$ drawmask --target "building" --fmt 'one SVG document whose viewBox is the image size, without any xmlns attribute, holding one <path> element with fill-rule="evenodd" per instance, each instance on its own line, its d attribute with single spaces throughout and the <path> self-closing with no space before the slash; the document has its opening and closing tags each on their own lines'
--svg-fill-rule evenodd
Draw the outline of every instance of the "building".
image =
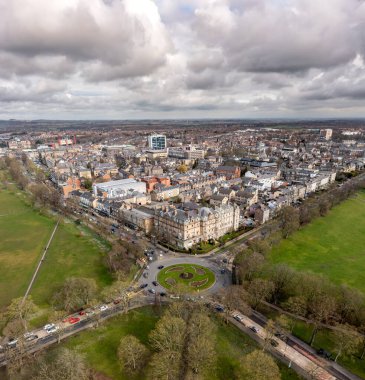
<svg viewBox="0 0 365 380">
<path fill-rule="evenodd" d="M 156 210 L 155 215 L 155 232 L 158 239 L 162 242 L 166 242 L 181 249 L 188 249 L 202 241 L 215 240 L 227 233 L 238 229 L 239 223 L 239 206 L 227 204 L 210 208 L 206 207 L 186 208 L 176 208 L 172 206 L 160 210 Z"/>
<path fill-rule="evenodd" d="M 155 134 L 157 135 L 152 135 L 148 136 L 148 147 L 153 150 L 162 150 L 166 149 L 167 145 L 166 135 L 159 135 Z"/>
<path fill-rule="evenodd" d="M 141 181 L 145 182 L 147 187 L 147 192 L 149 193 L 154 190 L 154 189 L 157 184 L 161 184 L 167 187 L 168 187 L 171 185 L 169 177 L 144 177 L 146 178 L 142 178 Z"/>
<path fill-rule="evenodd" d="M 123 179 L 121 180 L 111 181 L 102 183 L 94 184 L 93 187 L 94 196 L 102 196 L 105 198 L 113 198 L 126 196 L 129 193 L 135 192 L 146 193 L 146 183 L 144 182 L 137 181 L 133 179 Z"/>
<path fill-rule="evenodd" d="M 332 129 L 321 129 L 320 132 L 320 136 L 325 138 L 325 140 L 330 140 L 332 137 L 332 133 L 333 133 Z"/>
<path fill-rule="evenodd" d="M 219 176 L 224 176 L 228 179 L 239 178 L 241 174 L 241 169 L 237 166 L 219 166 L 216 170 L 216 175 Z"/>
</svg>

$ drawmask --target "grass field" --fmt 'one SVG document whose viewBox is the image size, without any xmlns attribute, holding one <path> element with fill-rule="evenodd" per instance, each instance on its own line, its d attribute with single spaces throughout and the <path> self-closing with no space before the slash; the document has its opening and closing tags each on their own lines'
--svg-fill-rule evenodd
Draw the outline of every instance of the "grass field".
<svg viewBox="0 0 365 380">
<path fill-rule="evenodd" d="M 285 263 L 299 270 L 310 271 L 321 273 L 337 284 L 343 283 L 365 292 L 365 191 L 361 191 L 357 196 L 346 201 L 331 210 L 326 217 L 316 219 L 312 223 L 295 233 L 287 239 L 282 241 L 279 245 L 272 249 L 271 260 L 276 263 Z"/>
<path fill-rule="evenodd" d="M 55 220 L 37 212 L 26 203 L 24 193 L 15 191 L 0 190 L 0 308 L 6 306 L 12 299 L 23 295 L 30 281 L 39 259 L 55 225 Z M 102 242 L 98 241 L 90 231 L 82 229 L 71 223 L 61 224 L 50 247 L 45 261 L 39 273 L 31 293 L 35 301 L 41 305 L 45 305 L 55 286 L 63 282 L 65 278 L 72 276 L 94 277 L 98 285 L 103 286 L 111 283 L 111 278 L 102 262 L 102 254 L 108 247 Z"/>
<path fill-rule="evenodd" d="M 207 289 L 213 285 L 215 280 L 215 276 L 213 272 L 209 269 L 205 267 L 199 265 L 191 264 L 178 264 L 169 266 L 161 270 L 158 274 L 157 279 L 160 284 L 165 288 L 169 289 L 176 285 L 180 284 L 184 285 L 193 291 L 195 291 Z M 186 274 L 188 278 L 183 278 L 181 274 Z"/>
<path fill-rule="evenodd" d="M 117 361 L 117 350 L 121 337 L 130 334 L 134 335 L 142 342 L 148 346 L 148 335 L 154 327 L 161 313 L 161 309 L 155 309 L 151 307 L 145 307 L 114 318 L 94 330 L 89 330 L 81 333 L 74 337 L 69 338 L 65 345 L 69 348 L 76 350 L 84 354 L 90 366 L 107 376 L 113 380 L 130 380 L 131 378 L 122 373 Z M 222 321 L 214 318 L 217 328 L 217 338 L 216 342 L 217 360 L 215 368 L 206 378 L 210 380 L 232 379 L 240 357 L 254 349 L 257 344 L 234 326 L 224 324 Z M 283 380 L 298 380 L 299 378 L 295 373 L 284 366 L 280 365 Z M 134 380 L 141 380 L 146 378 L 146 371 Z"/>
</svg>

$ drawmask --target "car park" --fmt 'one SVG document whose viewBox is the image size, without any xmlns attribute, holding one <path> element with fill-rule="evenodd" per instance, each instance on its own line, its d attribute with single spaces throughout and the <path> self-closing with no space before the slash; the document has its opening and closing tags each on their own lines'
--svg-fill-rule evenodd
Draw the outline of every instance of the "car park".
<svg viewBox="0 0 365 380">
<path fill-rule="evenodd" d="M 255 326 L 250 326 L 250 328 L 249 326 L 250 330 L 254 332 L 254 333 L 258 333 L 259 331 L 259 329 Z"/>
</svg>

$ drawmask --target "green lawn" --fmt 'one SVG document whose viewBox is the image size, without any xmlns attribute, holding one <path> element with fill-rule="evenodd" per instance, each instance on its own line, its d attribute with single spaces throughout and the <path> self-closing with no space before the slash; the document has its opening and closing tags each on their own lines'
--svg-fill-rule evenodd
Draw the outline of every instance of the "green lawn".
<svg viewBox="0 0 365 380">
<path fill-rule="evenodd" d="M 101 326 L 94 330 L 88 330 L 68 339 L 64 344 L 68 347 L 84 354 L 90 366 L 107 376 L 113 380 L 129 380 L 130 378 L 121 372 L 120 368 L 117 361 L 117 350 L 121 337 L 130 334 L 135 335 L 138 339 L 149 347 L 148 342 L 148 335 L 154 327 L 162 311 L 161 309 L 149 307 L 145 307 L 111 319 Z M 256 343 L 234 326 L 224 324 L 222 320 L 213 318 L 217 326 L 217 339 L 216 343 L 217 359 L 215 368 L 206 378 L 210 380 L 221 380 L 232 379 L 234 371 L 237 367 L 239 358 L 252 350 L 256 347 Z M 281 371 L 283 380 L 299 380 L 300 378 L 291 370 L 280 364 Z M 145 370 L 138 379 L 146 379 L 146 371 Z"/>
<path fill-rule="evenodd" d="M 0 309 L 5 306 L 14 298 L 24 294 L 33 274 L 39 259 L 56 223 L 54 219 L 43 215 L 36 211 L 26 203 L 25 193 L 19 191 L 0 190 Z M 111 283 L 112 279 L 102 261 L 104 252 L 108 249 L 107 243 L 97 240 L 89 230 L 81 228 L 69 222 L 61 224 L 56 234 L 31 292 L 35 302 L 41 305 L 45 305 L 50 297 L 55 286 L 63 282 L 65 278 L 72 276 L 80 276 L 94 278 L 100 287 Z"/>
<path fill-rule="evenodd" d="M 36 212 L 29 206 L 16 194 L 6 190 L 1 190 L 0 193 L 0 298 L 0 309 L 8 304 L 13 298 L 18 297 L 24 294 L 34 271 L 43 248 L 46 244 L 50 236 L 55 223 L 54 221 Z"/>
<path fill-rule="evenodd" d="M 365 292 L 365 191 L 361 191 L 357 196 L 346 201 L 331 210 L 326 217 L 316 219 L 312 223 L 298 231 L 272 249 L 271 260 L 276 263 L 285 263 L 299 270 L 310 271 L 323 274 L 337 284 L 343 283 Z"/>
<path fill-rule="evenodd" d="M 194 291 L 207 289 L 213 285 L 215 280 L 215 276 L 213 272 L 209 269 L 205 267 L 199 265 L 193 264 L 177 264 L 175 265 L 169 266 L 161 270 L 158 274 L 157 279 L 160 284 L 167 289 L 169 289 L 178 284 L 181 284 L 185 285 Z M 185 273 L 188 275 L 188 278 L 182 278 L 181 275 Z"/>
<path fill-rule="evenodd" d="M 31 294 L 38 305 L 46 304 L 52 294 L 54 288 L 63 283 L 66 278 L 71 277 L 85 277 L 95 279 L 100 288 L 111 284 L 112 278 L 103 262 L 103 256 L 107 248 L 106 243 L 98 240 L 95 237 L 89 230 L 78 227 L 74 224 L 69 222 L 60 225 L 56 233 L 46 257 L 46 259 L 42 265 L 35 283 L 32 289 Z"/>
</svg>

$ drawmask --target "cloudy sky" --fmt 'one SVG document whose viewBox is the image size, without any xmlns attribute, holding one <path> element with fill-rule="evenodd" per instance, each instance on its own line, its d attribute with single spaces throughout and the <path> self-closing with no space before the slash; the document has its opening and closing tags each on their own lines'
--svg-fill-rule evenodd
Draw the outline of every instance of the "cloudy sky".
<svg viewBox="0 0 365 380">
<path fill-rule="evenodd" d="M 185 118 L 336 117 L 365 117 L 365 0 L 0 0 L 0 118 L 108 119 L 145 118 Z"/>
</svg>

